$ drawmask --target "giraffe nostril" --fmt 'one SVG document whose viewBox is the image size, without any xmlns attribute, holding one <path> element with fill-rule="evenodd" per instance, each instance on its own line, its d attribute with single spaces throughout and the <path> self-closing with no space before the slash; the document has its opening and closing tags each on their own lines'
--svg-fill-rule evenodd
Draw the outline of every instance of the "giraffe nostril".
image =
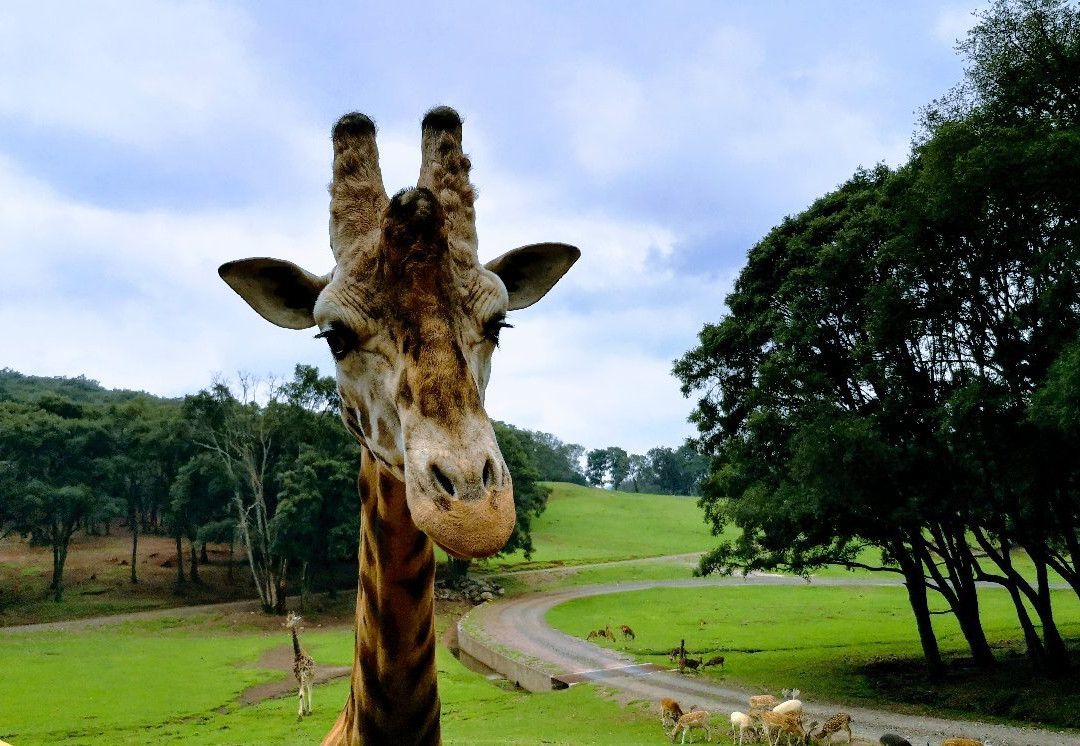
<svg viewBox="0 0 1080 746">
<path fill-rule="evenodd" d="M 436 464 L 431 464 L 431 471 L 436 481 L 449 496 L 453 497 L 456 491 L 451 479 L 442 472 Z"/>
<path fill-rule="evenodd" d="M 483 484 L 485 489 L 490 487 L 495 475 L 494 469 L 494 465 L 490 456 L 485 463 L 482 476 Z"/>
</svg>

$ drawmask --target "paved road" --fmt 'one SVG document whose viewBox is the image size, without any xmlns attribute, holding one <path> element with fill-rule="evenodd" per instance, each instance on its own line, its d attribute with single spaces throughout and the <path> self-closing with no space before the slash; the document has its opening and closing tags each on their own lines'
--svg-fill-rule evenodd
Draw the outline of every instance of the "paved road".
<svg viewBox="0 0 1080 746">
<path fill-rule="evenodd" d="M 561 603 L 582 597 L 663 587 L 694 587 L 754 584 L 804 584 L 802 579 L 776 576 L 758 576 L 749 578 L 712 578 L 663 581 L 648 581 L 589 586 L 526 595 L 483 605 L 472 612 L 476 624 L 487 638 L 527 656 L 544 662 L 550 668 L 564 674 L 602 672 L 603 685 L 620 691 L 632 698 L 653 701 L 665 696 L 673 697 L 685 706 L 695 704 L 712 711 L 725 714 L 735 710 L 747 711 L 747 697 L 755 693 L 732 688 L 674 672 L 660 672 L 641 675 L 621 675 L 618 670 L 636 663 L 627 654 L 595 645 L 555 630 L 545 622 L 547 610 Z M 936 743 L 948 736 L 966 736 L 997 745 L 1026 746 L 1078 746 L 1080 736 L 1029 728 L 1009 727 L 986 723 L 897 714 L 805 698 L 806 720 L 823 720 L 841 710 L 851 713 L 855 736 L 875 742 L 883 732 L 901 733 L 913 743 Z M 814 580 L 814 586 L 878 586 L 899 584 L 887 579 L 830 578 Z"/>
</svg>

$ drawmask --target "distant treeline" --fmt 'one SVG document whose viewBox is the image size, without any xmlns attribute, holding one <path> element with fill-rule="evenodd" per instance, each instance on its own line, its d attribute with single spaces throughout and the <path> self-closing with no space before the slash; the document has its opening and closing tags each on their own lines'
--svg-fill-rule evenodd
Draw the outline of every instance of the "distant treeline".
<svg viewBox="0 0 1080 746">
<path fill-rule="evenodd" d="M 172 534 L 177 544 L 177 585 L 199 581 L 200 550 L 208 543 L 226 543 L 243 555 L 265 609 L 281 609 L 285 579 L 291 573 L 307 589 L 314 573 L 323 573 L 326 586 L 335 584 L 329 574 L 340 560 L 355 558 L 358 542 L 357 445 L 340 422 L 335 380 L 320 377 L 314 367 L 297 365 L 292 380 L 282 381 L 241 377 L 231 382 L 216 380 L 206 389 L 178 400 L 138 392 L 109 390 L 86 378 L 42 378 L 0 369 L 0 534 L 16 532 L 53 549 L 52 588 L 57 601 L 63 596 L 63 565 L 75 531 L 104 532 L 120 517 L 132 532 L 131 582 L 138 582 L 136 557 L 141 533 Z M 494 422 L 495 433 L 514 482 L 518 522 L 504 551 L 531 550 L 530 521 L 545 509 L 549 490 L 540 481 L 586 482 L 580 466 L 582 446 L 563 444 L 557 437 Z"/>
</svg>

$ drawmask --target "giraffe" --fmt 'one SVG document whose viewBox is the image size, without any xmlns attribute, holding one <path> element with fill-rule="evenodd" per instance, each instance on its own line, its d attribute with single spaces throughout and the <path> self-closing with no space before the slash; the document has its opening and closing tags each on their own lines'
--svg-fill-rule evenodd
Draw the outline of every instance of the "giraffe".
<svg viewBox="0 0 1080 746">
<path fill-rule="evenodd" d="M 293 673 L 299 684 L 298 698 L 299 702 L 298 721 L 305 715 L 311 715 L 311 688 L 315 673 L 315 662 L 311 657 L 301 646 L 299 640 L 299 624 L 303 618 L 294 612 L 290 612 L 286 620 L 285 626 L 291 630 L 294 655 Z"/>
<path fill-rule="evenodd" d="M 515 525 L 512 483 L 483 404 L 493 354 L 508 312 L 530 306 L 546 294 L 580 256 L 577 248 L 551 242 L 517 248 L 483 265 L 478 261 L 473 188 L 469 180 L 470 161 L 461 148 L 462 121 L 454 109 L 439 107 L 427 112 L 421 123 L 421 168 L 417 186 L 388 197 L 383 186 L 373 120 L 358 112 L 343 116 L 332 129 L 333 165 L 330 192 L 330 242 L 336 266 L 321 278 L 282 259 L 255 258 L 224 263 L 218 273 L 257 312 L 275 325 L 293 329 L 318 327 L 335 360 L 343 423 L 361 444 L 359 489 L 361 516 L 354 658 L 349 697 L 336 723 L 322 741 L 326 745 L 441 743 L 440 710 L 436 679 L 433 605 L 434 545 L 457 559 L 492 556 L 504 545 Z"/>
</svg>

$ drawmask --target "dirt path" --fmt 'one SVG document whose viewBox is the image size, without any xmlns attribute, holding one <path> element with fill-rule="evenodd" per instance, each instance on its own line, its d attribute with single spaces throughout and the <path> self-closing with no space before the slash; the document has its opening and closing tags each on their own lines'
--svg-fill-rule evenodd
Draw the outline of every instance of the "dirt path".
<svg viewBox="0 0 1080 746">
<path fill-rule="evenodd" d="M 618 672 L 636 662 L 625 654 L 597 646 L 553 629 L 546 622 L 546 613 L 554 606 L 577 598 L 658 587 L 693 587 L 753 584 L 803 585 L 803 579 L 774 576 L 759 576 L 748 578 L 710 578 L 667 581 L 647 581 L 589 586 L 527 595 L 480 606 L 473 613 L 473 618 L 486 637 L 523 655 L 540 660 L 566 674 L 582 674 L 602 680 L 602 685 L 617 691 L 623 698 L 651 701 L 670 696 L 685 704 L 694 704 L 717 712 L 746 711 L 747 698 L 755 693 L 714 684 L 674 672 L 640 673 L 640 668 L 628 669 L 636 674 Z M 854 735 L 874 743 L 885 732 L 901 733 L 913 743 L 940 742 L 944 737 L 965 736 L 982 740 L 986 743 L 1035 746 L 1078 746 L 1080 736 L 1024 727 L 1012 727 L 972 721 L 952 721 L 935 717 L 906 715 L 833 703 L 812 701 L 805 704 L 807 719 L 823 721 L 841 709 L 852 714 Z M 851 578 L 827 578 L 813 581 L 816 586 L 865 586 L 896 585 L 895 581 Z"/>
</svg>

